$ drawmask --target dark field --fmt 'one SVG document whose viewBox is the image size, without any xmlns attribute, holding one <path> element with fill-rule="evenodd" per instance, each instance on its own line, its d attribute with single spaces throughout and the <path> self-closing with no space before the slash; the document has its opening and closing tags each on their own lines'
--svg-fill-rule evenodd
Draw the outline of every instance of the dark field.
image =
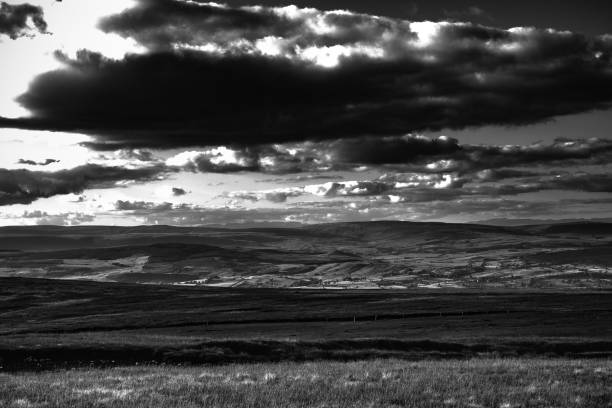
<svg viewBox="0 0 612 408">
<path fill-rule="evenodd" d="M 612 356 L 612 292 L 607 290 L 587 291 L 500 290 L 495 291 L 443 290 L 338 290 L 237 289 L 163 286 L 15 278 L 0 279 L 0 358 L 5 369 L 41 368 L 88 365 L 112 365 L 142 363 L 218 363 L 295 360 L 346 360 L 387 357 L 414 359 L 435 358 L 463 358 L 484 355 L 507 356 L 537 356 L 603 357 Z"/>
</svg>

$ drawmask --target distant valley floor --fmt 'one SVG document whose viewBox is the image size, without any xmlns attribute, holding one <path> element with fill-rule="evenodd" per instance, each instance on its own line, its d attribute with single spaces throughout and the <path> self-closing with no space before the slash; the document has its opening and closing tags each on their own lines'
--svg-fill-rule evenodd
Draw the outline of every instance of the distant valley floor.
<svg viewBox="0 0 612 408">
<path fill-rule="evenodd" d="M 161 226 L 123 227 L 86 226 L 80 227 L 0 227 L 0 277 L 18 277 L 215 287 L 252 288 L 367 289 L 465 288 L 484 289 L 515 288 L 591 289 L 612 288 L 612 223 L 578 223 L 508 227 L 464 224 L 389 222 L 377 222 L 310 225 L 290 228 L 184 228 Z"/>
</svg>

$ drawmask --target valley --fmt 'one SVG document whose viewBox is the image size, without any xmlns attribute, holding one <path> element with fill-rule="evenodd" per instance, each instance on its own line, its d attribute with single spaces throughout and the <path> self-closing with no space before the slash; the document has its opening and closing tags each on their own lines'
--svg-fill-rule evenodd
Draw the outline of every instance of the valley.
<svg viewBox="0 0 612 408">
<path fill-rule="evenodd" d="M 0 229 L 0 277 L 18 277 L 214 287 L 248 287 L 332 289 L 498 288 L 612 288 L 612 223 L 578 223 L 505 227 L 463 224 L 394 222 L 370 222 L 317 225 L 287 228 L 187 228 L 148 226 L 132 228 L 110 227 L 9 227 Z"/>
</svg>

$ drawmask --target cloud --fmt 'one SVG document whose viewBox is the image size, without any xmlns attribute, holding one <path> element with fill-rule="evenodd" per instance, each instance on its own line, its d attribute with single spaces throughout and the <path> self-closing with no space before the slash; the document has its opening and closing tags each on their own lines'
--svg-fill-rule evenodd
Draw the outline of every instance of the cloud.
<svg viewBox="0 0 612 408">
<path fill-rule="evenodd" d="M 40 198 L 45 198 L 60 194 L 79 193 L 88 188 L 109 188 L 135 181 L 140 182 L 156 180 L 162 177 L 171 170 L 163 166 L 153 166 L 135 169 L 119 167 L 108 167 L 95 164 L 87 164 L 70 169 L 53 172 L 32 171 L 22 169 L 16 170 L 0 169 L 0 205 L 23 204 L 29 204 Z"/>
<path fill-rule="evenodd" d="M 307 205 L 303 208 L 267 208 L 257 209 L 235 208 L 205 208 L 194 205 L 182 204 L 163 211 L 152 210 L 144 208 L 130 211 L 129 215 L 137 217 L 139 222 L 143 224 L 185 226 L 215 225 L 220 226 L 240 226 L 244 227 L 265 225 L 270 226 L 290 226 L 294 224 L 311 224 L 329 222 L 352 221 L 367 221 L 372 214 L 361 209 L 352 208 L 349 203 L 339 207 L 335 202 L 329 205 L 313 206 Z M 389 209 L 384 208 L 380 211 L 373 210 L 374 216 L 378 213 L 383 217 Z"/>
<path fill-rule="evenodd" d="M 475 180 L 482 182 L 493 182 L 508 179 L 520 178 L 529 177 L 535 177 L 540 175 L 540 173 L 528 170 L 511 169 L 505 168 L 499 169 L 487 169 L 480 171 L 475 174 Z"/>
<path fill-rule="evenodd" d="M 173 186 L 172 191 L 173 195 L 176 196 L 182 196 L 187 194 L 188 193 L 185 189 L 174 187 Z"/>
<path fill-rule="evenodd" d="M 438 155 L 451 155 L 459 151 L 460 147 L 456 139 L 443 136 L 433 139 L 418 135 L 409 135 L 404 136 L 377 138 L 368 137 L 357 139 L 344 139 L 334 141 L 318 149 L 330 155 L 330 162 L 358 164 L 388 164 L 413 162 L 426 157 Z"/>
<path fill-rule="evenodd" d="M 386 165 L 398 164 L 398 166 L 386 166 L 401 171 L 407 171 L 441 173 L 456 172 L 460 174 L 469 174 L 478 172 L 478 179 L 492 181 L 540 174 L 542 169 L 547 167 L 577 165 L 607 165 L 612 159 L 612 140 L 596 138 L 582 139 L 567 139 L 561 138 L 549 143 L 539 142 L 527 145 L 487 145 L 459 144 L 455 141 L 456 145 L 446 151 L 441 150 L 433 151 L 431 156 L 425 155 L 414 157 L 407 156 L 403 162 L 399 160 L 395 162 L 386 159 Z M 376 157 L 375 147 L 371 150 L 367 148 L 367 144 L 363 144 L 361 165 L 373 164 L 371 157 Z M 529 169 L 511 169 L 507 167 L 529 167 Z M 379 141 L 379 145 L 384 145 L 384 139 Z M 359 140 L 355 140 L 355 145 L 360 146 Z"/>
<path fill-rule="evenodd" d="M 549 174 L 537 174 L 524 171 L 501 170 L 497 173 L 494 169 L 491 178 L 482 178 L 480 173 L 471 178 L 460 178 L 454 179 L 454 189 L 436 190 L 417 190 L 417 196 L 421 199 L 415 200 L 414 192 L 409 188 L 401 189 L 395 192 L 396 196 L 395 202 L 420 201 L 445 200 L 461 197 L 479 196 L 483 199 L 537 192 L 549 190 L 556 190 L 577 191 L 599 193 L 612 193 L 612 175 L 605 173 L 598 174 L 594 173 L 578 172 L 574 173 L 560 172 Z M 495 182 L 507 178 L 513 178 L 512 184 Z"/>
<path fill-rule="evenodd" d="M 299 174 L 291 176 L 285 176 L 267 179 L 255 180 L 256 183 L 267 183 L 271 182 L 280 183 L 300 183 L 306 181 L 319 180 L 323 180 L 327 179 L 332 180 L 339 180 L 344 178 L 342 175 L 330 173 L 320 173 L 316 172 L 314 173 Z"/>
<path fill-rule="evenodd" d="M 244 200 L 253 202 L 265 200 L 275 203 L 282 203 L 286 202 L 288 198 L 301 196 L 305 194 L 304 188 L 299 187 L 295 188 L 278 189 L 258 192 L 240 191 L 227 192 L 222 195 L 222 197 L 229 198 L 233 200 Z"/>
<path fill-rule="evenodd" d="M 433 220 L 458 221 L 471 221 L 495 218 L 511 218 L 534 217 L 553 219 L 567 217 L 602 216 L 612 202 L 610 198 L 563 199 L 551 201 L 531 201 L 498 197 L 461 197 L 449 200 L 422 201 L 393 203 L 382 198 L 376 200 L 356 201 L 305 202 L 298 204 L 305 220 L 309 219 L 308 214 L 312 213 L 319 214 L 323 212 L 328 216 L 318 218 L 324 222 L 374 220 L 429 221 Z M 300 221 L 300 216 L 293 216 L 292 221 Z"/>
<path fill-rule="evenodd" d="M 169 203 L 158 203 L 138 201 L 120 201 L 115 202 L 115 211 L 120 211 L 130 216 L 138 218 L 139 223 L 144 224 L 188 226 L 209 225 L 244 224 L 266 222 L 284 222 L 284 217 L 295 212 L 294 210 L 278 209 L 263 209 L 259 210 L 239 208 L 207 208 L 191 204 L 185 204 L 173 205 Z"/>
<path fill-rule="evenodd" d="M 536 175 L 532 175 L 526 172 L 521 176 L 519 176 L 520 172 L 515 172 L 507 170 L 502 170 L 501 173 L 508 173 L 507 177 L 515 178 L 512 183 L 505 183 L 492 182 L 504 177 L 496 177 L 495 172 L 493 177 L 489 178 L 482 178 L 480 172 L 473 181 L 475 182 L 467 185 L 459 191 L 461 196 L 469 196 L 494 197 L 514 195 L 550 190 L 558 190 L 577 191 L 599 193 L 608 193 L 612 192 L 612 175 L 605 173 L 597 173 L 577 172 L 573 173 L 563 172 L 559 172 L 552 174 Z"/>
<path fill-rule="evenodd" d="M 249 226 L 262 225 L 287 226 L 293 223 L 302 224 L 381 220 L 423 221 L 444 219 L 454 221 L 499 218 L 543 217 L 548 218 L 581 217 L 593 215 L 602 216 L 612 202 L 611 198 L 584 198 L 537 201 L 503 197 L 457 196 L 445 196 L 441 199 L 393 201 L 384 195 L 367 197 L 349 196 L 339 197 L 333 200 L 293 202 L 279 208 L 246 208 L 238 206 L 230 207 L 203 207 L 192 204 L 173 204 L 136 201 L 136 202 L 123 201 L 116 204 L 116 208 L 132 221 L 144 224 L 156 224 L 186 226 L 211 225 L 234 225 Z M 461 189 L 440 189 L 441 192 L 459 191 Z"/>
<path fill-rule="evenodd" d="M 494 21 L 494 18 L 482 8 L 477 6 L 470 6 L 464 10 L 458 11 L 452 11 L 444 10 L 444 14 L 448 17 L 452 19 L 473 21 L 479 19 L 489 21 L 489 22 Z"/>
<path fill-rule="evenodd" d="M 299 25 L 267 8 L 230 8 L 226 6 L 212 3 L 192 2 L 165 0 L 141 0 L 138 5 L 119 14 L 102 19 L 99 26 L 103 31 L 117 33 L 126 37 L 131 37 L 150 48 L 171 48 L 172 44 L 204 45 L 209 42 L 226 44 L 245 39 L 253 40 L 270 35 L 286 36 L 292 34 L 298 34 Z"/>
<path fill-rule="evenodd" d="M 246 171 L 252 171 L 281 174 L 303 172 L 350 169 L 358 166 L 415 162 L 436 156 L 457 152 L 460 148 L 457 140 L 443 136 L 433 139 L 418 135 L 409 135 L 379 138 L 371 137 L 364 137 L 356 139 L 340 139 L 328 141 L 260 145 L 256 146 L 232 147 L 223 146 L 197 151 L 185 151 L 167 159 L 166 164 L 191 171 L 223 173 Z"/>
<path fill-rule="evenodd" d="M 355 197 L 388 196 L 403 194 L 409 191 L 415 201 L 418 193 L 424 199 L 431 199 L 445 194 L 443 193 L 433 193 L 431 190 L 456 189 L 461 187 L 466 182 L 451 174 L 413 174 L 384 175 L 375 180 L 345 181 L 338 181 L 307 185 L 298 187 L 291 187 L 260 191 L 240 191 L 226 192 L 221 196 L 234 200 L 260 201 L 265 200 L 276 203 L 286 202 L 288 198 L 292 198 L 309 195 L 327 198 L 346 197 Z M 452 193 L 453 198 L 458 194 Z"/>
<path fill-rule="evenodd" d="M 20 37 L 31 35 L 31 31 L 36 30 L 41 33 L 47 33 L 47 24 L 43 16 L 43 12 L 42 8 L 27 3 L 12 5 L 5 2 L 0 2 L 0 34 L 3 34 L 14 40 Z"/>
<path fill-rule="evenodd" d="M 244 171 L 259 171 L 264 169 L 263 161 L 264 157 L 262 153 L 258 150 L 249 148 L 239 149 L 233 149 L 223 146 L 218 147 L 201 151 L 185 151 L 167 159 L 165 163 L 169 166 L 175 166 L 190 171 L 225 173 Z"/>
<path fill-rule="evenodd" d="M 138 149 L 123 149 L 116 152 L 115 153 L 116 158 L 124 160 L 134 160 L 138 161 L 149 162 L 156 161 L 154 154 L 150 151 Z"/>
<path fill-rule="evenodd" d="M 575 173 L 567 173 L 544 177 L 533 185 L 539 189 L 557 189 L 577 191 L 596 192 L 612 192 L 612 174 L 608 173 L 602 174 L 595 174 L 583 172 L 579 172 Z"/>
<path fill-rule="evenodd" d="M 449 219 L 457 221 L 462 219 L 479 220 L 493 218 L 543 217 L 548 218 L 583 216 L 587 214 L 601 214 L 603 209 L 612 203 L 611 199 L 569 199 L 542 202 L 500 198 L 464 198 L 442 201 L 391 203 L 387 200 L 353 201 L 347 200 L 315 202 L 303 202 L 277 209 L 273 208 L 252 209 L 236 208 L 206 208 L 186 205 L 176 206 L 166 211 L 141 210 L 132 212 L 144 224 L 156 224 L 186 226 L 211 225 L 237 225 L 248 226 L 266 223 L 270 225 L 313 224 L 318 223 L 384 220 L 419 221 Z"/>
<path fill-rule="evenodd" d="M 39 75 L 19 101 L 33 116 L 19 119 L 0 119 L 0 126 L 81 132 L 97 136 L 92 148 L 111 150 L 122 148 L 147 147 L 153 148 L 231 145 L 253 146 L 269 143 L 367 136 L 384 137 L 414 132 L 488 125 L 521 125 L 548 120 L 560 115 L 609 108 L 612 100 L 612 42 L 609 37 L 587 37 L 580 34 L 548 29 L 524 28 L 502 29 L 458 22 L 412 22 L 347 12 L 325 12 L 314 9 L 254 7 L 235 8 L 209 3 L 141 0 L 137 6 L 102 21 L 103 30 L 134 38 L 149 48 L 147 52 L 115 61 L 85 50 L 72 59 L 58 54 L 65 67 Z"/>
<path fill-rule="evenodd" d="M 186 151 L 166 159 L 165 165 L 189 171 L 224 173 L 248 171 L 277 174 L 306 173 L 292 178 L 295 182 L 308 179 L 310 173 L 320 173 L 314 178 L 331 178 L 324 172 L 373 168 L 379 168 L 403 172 L 442 173 L 456 172 L 462 174 L 478 173 L 478 179 L 491 181 L 540 174 L 532 169 L 509 169 L 508 167 L 528 166 L 534 168 L 563 165 L 601 165 L 609 163 L 612 158 L 612 140 L 594 138 L 588 139 L 558 139 L 551 143 L 536 143 L 528 145 L 483 145 L 459 144 L 457 140 L 443 136 L 431 139 L 420 135 L 406 135 L 397 137 L 367 137 L 326 141 L 260 145 L 242 147 L 238 146 L 228 147 L 224 146 L 202 150 Z"/>
<path fill-rule="evenodd" d="M 486 13 L 482 8 L 475 6 L 470 6 L 467 11 L 469 14 L 478 16 L 481 15 L 485 15 Z"/>
<path fill-rule="evenodd" d="M 529 145 L 506 145 L 502 146 L 488 145 L 467 145 L 454 157 L 455 163 L 454 170 L 468 170 L 494 168 L 513 166 L 556 164 L 608 164 L 612 154 L 612 140 L 596 138 L 571 140 L 560 138 L 551 143 L 536 143 Z"/>
<path fill-rule="evenodd" d="M 252 171 L 283 174 L 290 173 L 350 169 L 357 166 L 415 162 L 436 156 L 454 153 L 460 149 L 457 140 L 443 136 L 433 139 L 418 135 L 407 135 L 398 137 L 385 137 L 381 138 L 365 137 L 357 139 L 343 139 L 328 141 L 262 145 L 242 147 L 227 147 L 223 146 L 199 151 L 185 151 L 165 160 L 167 165 L 179 167 L 191 171 L 224 173 L 244 171 Z"/>
<path fill-rule="evenodd" d="M 87 222 L 92 222 L 96 219 L 95 215 L 77 212 L 75 213 L 67 213 L 53 214 L 51 215 L 47 214 L 43 216 L 36 221 L 36 225 L 52 225 L 71 226 L 80 225 Z"/>
<path fill-rule="evenodd" d="M 237 200 L 254 202 L 265 201 L 276 203 L 284 203 L 290 198 L 313 196 L 331 199 L 351 197 L 394 204 L 403 203 L 421 203 L 439 201 L 448 201 L 478 197 L 483 200 L 549 190 L 561 190 L 600 193 L 612 193 L 612 175 L 605 173 L 598 174 L 582 172 L 572 173 L 565 172 L 550 174 L 541 174 L 522 170 L 500 169 L 477 173 L 470 176 L 460 176 L 456 173 L 437 173 L 433 174 L 419 173 L 399 173 L 385 174 L 373 180 L 347 181 L 338 181 L 300 186 L 257 191 L 237 191 L 225 192 L 221 197 L 230 199 L 233 204 Z M 505 179 L 513 179 L 511 184 L 498 182 Z"/>
<path fill-rule="evenodd" d="M 40 218 L 48 216 L 49 214 L 40 210 L 28 211 L 26 210 L 21 216 L 21 218 Z"/>
<path fill-rule="evenodd" d="M 53 163 L 57 163 L 61 161 L 60 160 L 52 159 L 47 159 L 43 161 L 39 162 L 32 160 L 23 159 L 19 159 L 17 164 L 23 164 L 37 166 L 46 166 Z"/>
<path fill-rule="evenodd" d="M 115 210 L 122 211 L 138 211 L 145 210 L 153 212 L 163 211 L 167 211 L 173 208 L 172 203 L 165 202 L 163 203 L 158 203 L 139 201 L 130 201 L 118 200 L 115 204 Z"/>
<path fill-rule="evenodd" d="M 70 212 L 51 214 L 45 211 L 37 210 L 28 211 L 26 210 L 20 215 L 9 216 L 9 215 L 2 214 L 2 218 L 8 219 L 34 220 L 34 225 L 55 225 L 70 226 L 79 225 L 86 222 L 91 222 L 95 220 L 95 215 L 79 212 Z"/>
</svg>

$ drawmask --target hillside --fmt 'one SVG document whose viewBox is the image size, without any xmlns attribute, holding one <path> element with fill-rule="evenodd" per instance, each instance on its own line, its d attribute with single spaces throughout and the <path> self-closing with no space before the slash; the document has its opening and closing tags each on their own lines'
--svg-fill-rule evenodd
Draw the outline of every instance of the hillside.
<svg viewBox="0 0 612 408">
<path fill-rule="evenodd" d="M 612 223 L 586 223 L 548 224 L 510 227 L 464 224 L 394 222 L 369 222 L 313 225 L 287 228 L 183 228 L 163 226 L 123 227 L 0 227 L 0 277 L 21 277 L 119 282 L 192 285 L 218 287 L 343 288 L 514 288 L 521 287 L 544 288 L 612 288 Z"/>
</svg>

